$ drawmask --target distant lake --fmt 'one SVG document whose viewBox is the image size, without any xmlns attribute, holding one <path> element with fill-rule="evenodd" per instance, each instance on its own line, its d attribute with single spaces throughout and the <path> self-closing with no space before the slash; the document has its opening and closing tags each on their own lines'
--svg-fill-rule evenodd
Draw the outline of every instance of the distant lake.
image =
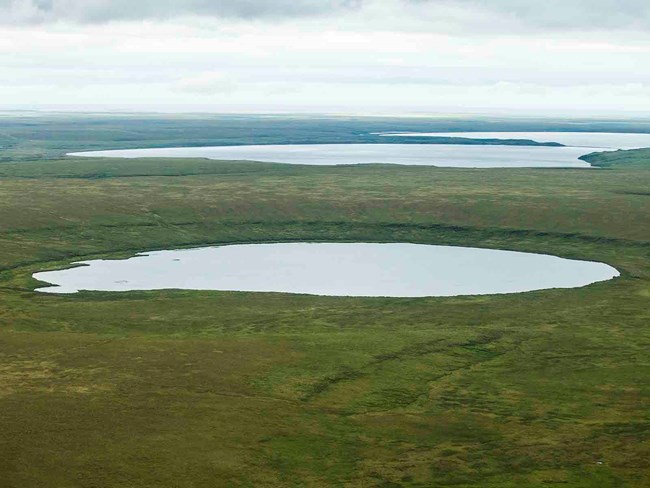
<svg viewBox="0 0 650 488">
<path fill-rule="evenodd" d="M 473 139 L 531 140 L 540 143 L 554 142 L 568 146 L 586 148 L 590 150 L 595 148 L 599 150 L 626 149 L 633 149 L 650 147 L 650 134 L 632 133 L 575 132 L 432 132 L 428 133 L 382 133 L 378 135 L 394 137 L 455 137 Z"/>
<path fill-rule="evenodd" d="M 203 158 L 219 160 L 243 160 L 294 164 L 317 165 L 367 164 L 371 163 L 471 168 L 530 167 L 548 168 L 559 167 L 591 167 L 588 163 L 578 160 L 579 156 L 603 150 L 598 148 L 571 147 L 523 146 L 487 145 L 394 144 L 318 144 L 316 145 L 264 145 L 134 149 L 70 153 L 69 156 L 127 158 Z"/>
<path fill-rule="evenodd" d="M 399 243 L 281 243 L 236 245 L 143 253 L 129 259 L 83 261 L 80 266 L 64 270 L 34 273 L 34 278 L 55 285 L 37 290 L 50 293 L 74 293 L 82 290 L 115 291 L 171 289 L 263 292 L 281 292 L 330 296 L 389 297 L 413 297 L 500 294 L 554 288 L 572 288 L 610 279 L 619 275 L 617 270 L 603 263 L 564 259 L 554 256 L 498 250 Z"/>
</svg>

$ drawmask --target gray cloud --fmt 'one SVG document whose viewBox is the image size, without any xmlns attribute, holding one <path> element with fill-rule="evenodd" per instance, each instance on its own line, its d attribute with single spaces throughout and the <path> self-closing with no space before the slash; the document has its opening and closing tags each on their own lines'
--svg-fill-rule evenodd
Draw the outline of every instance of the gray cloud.
<svg viewBox="0 0 650 488">
<path fill-rule="evenodd" d="M 0 0 L 0 23 L 45 23 L 52 22 L 97 23 L 122 20 L 162 19 L 186 16 L 207 16 L 233 18 L 266 18 L 312 16 L 326 13 L 358 9 L 363 0 Z"/>
<path fill-rule="evenodd" d="M 645 31 L 650 28 L 650 2 L 646 0 L 546 0 L 539 2 L 520 0 L 0 0 L 0 24 L 19 24 L 63 22 L 78 23 L 101 23 L 115 21 L 154 19 L 171 19 L 188 16 L 245 19 L 274 19 L 321 16 L 326 15 L 335 16 L 360 12 L 359 21 L 369 26 L 378 25 L 385 28 L 393 23 L 400 30 L 408 30 L 410 25 L 420 30 L 428 24 L 433 31 L 459 30 L 464 33 L 479 32 L 499 32 L 508 33 L 508 29 L 555 30 L 616 30 L 629 29 Z M 412 23 L 397 20 L 411 17 Z"/>
<path fill-rule="evenodd" d="M 646 0 L 547 0 L 536 2 L 523 0 L 454 0 L 450 2 L 467 7 L 468 12 L 481 12 L 490 13 L 504 20 L 536 28 L 583 29 L 620 29 L 633 28 L 644 29 L 650 27 L 650 2 Z M 439 0 L 410 0 L 416 4 L 434 6 L 440 4 Z"/>
</svg>

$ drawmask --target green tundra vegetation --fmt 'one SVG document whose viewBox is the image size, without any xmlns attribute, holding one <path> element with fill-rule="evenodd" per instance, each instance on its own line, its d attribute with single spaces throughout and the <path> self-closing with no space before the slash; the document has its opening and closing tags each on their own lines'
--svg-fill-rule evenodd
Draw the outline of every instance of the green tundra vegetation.
<svg viewBox="0 0 650 488">
<path fill-rule="evenodd" d="M 447 487 L 515 488 L 538 487 L 615 488 L 650 487 L 650 151 L 638 150 L 587 156 L 600 169 L 454 169 L 376 165 L 325 167 L 201 160 L 114 160 L 65 158 L 21 137 L 12 125 L 2 136 L 17 139 L 0 166 L 0 487 L 122 487 Z M 444 298 L 345 298 L 263 293 L 169 291 L 60 295 L 36 294 L 32 272 L 63 267 L 79 259 L 129 256 L 138 251 L 232 243 L 281 241 L 415 242 L 520 250 L 605 262 L 621 270 L 621 278 L 577 289 L 505 295 Z"/>
</svg>

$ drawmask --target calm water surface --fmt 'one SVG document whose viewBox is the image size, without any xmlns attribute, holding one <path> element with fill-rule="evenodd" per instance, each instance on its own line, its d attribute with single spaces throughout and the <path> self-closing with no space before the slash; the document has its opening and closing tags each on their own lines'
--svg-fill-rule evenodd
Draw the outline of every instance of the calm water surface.
<svg viewBox="0 0 650 488">
<path fill-rule="evenodd" d="M 484 249 L 399 243 L 387 244 L 363 243 L 286 243 L 238 245 L 182 250 L 148 252 L 129 259 L 83 261 L 81 266 L 65 270 L 35 273 L 34 278 L 55 285 L 37 290 L 50 293 L 73 293 L 83 290 L 116 291 L 171 289 L 267 292 L 282 292 L 317 295 L 375 297 L 379 296 L 402 297 L 448 296 L 509 293 L 552 288 L 572 288 L 610 279 L 619 275 L 617 270 L 603 263 L 570 260 L 547 255 Z"/>
<path fill-rule="evenodd" d="M 531 140 L 541 143 L 555 142 L 568 146 L 604 150 L 627 149 L 634 149 L 650 147 L 650 134 L 628 133 L 569 132 L 443 132 L 432 132 L 430 133 L 382 133 L 383 136 L 414 137 L 455 137 L 475 139 L 508 139 Z"/>
<path fill-rule="evenodd" d="M 585 154 L 607 150 L 650 147 L 650 134 L 621 133 L 567 132 L 434 132 L 428 133 L 383 133 L 379 135 L 407 137 L 457 137 L 479 139 L 510 139 L 533 140 L 539 142 L 557 142 L 567 147 L 493 145 L 423 144 L 334 144 L 221 146 L 116 150 L 69 153 L 70 156 L 89 157 L 141 158 L 156 157 L 181 158 L 203 158 L 221 160 L 243 160 L 294 164 L 317 165 L 366 164 L 372 163 L 474 168 L 525 167 L 591 167 L 588 163 L 578 160 Z"/>
<path fill-rule="evenodd" d="M 577 159 L 584 154 L 602 150 L 597 148 L 483 145 L 393 144 L 319 144 L 317 145 L 266 145 L 139 149 L 101 151 L 70 153 L 71 156 L 92 157 L 137 158 L 161 157 L 178 158 L 204 158 L 220 160 L 243 160 L 295 164 L 318 165 L 365 164 L 372 163 L 474 168 L 520 167 L 590 167 L 587 163 Z"/>
</svg>

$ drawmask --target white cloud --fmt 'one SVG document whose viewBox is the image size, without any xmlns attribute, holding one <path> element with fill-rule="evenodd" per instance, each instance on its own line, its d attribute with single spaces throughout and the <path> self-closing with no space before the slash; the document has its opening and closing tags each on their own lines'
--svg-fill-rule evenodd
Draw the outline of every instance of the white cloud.
<svg viewBox="0 0 650 488">
<path fill-rule="evenodd" d="M 430 110 L 456 108 L 462 111 L 478 107 L 526 110 L 629 110 L 650 109 L 648 87 L 650 83 L 650 34 L 641 28 L 648 18 L 645 2 L 596 0 L 590 3 L 574 0 L 562 9 L 556 0 L 535 4 L 510 0 L 385 0 L 304 2 L 274 1 L 141 1 L 103 0 L 0 1 L 0 12 L 25 23 L 0 26 L 0 104 L 94 103 L 167 105 L 174 104 L 251 107 L 274 105 L 285 107 L 351 107 L 355 109 L 385 107 Z M 623 26 L 639 27 L 629 32 Z"/>
<path fill-rule="evenodd" d="M 238 82 L 232 77 L 220 72 L 207 72 L 184 78 L 175 83 L 175 87 L 179 90 L 184 92 L 208 95 L 218 93 L 230 93 L 238 89 Z"/>
</svg>

